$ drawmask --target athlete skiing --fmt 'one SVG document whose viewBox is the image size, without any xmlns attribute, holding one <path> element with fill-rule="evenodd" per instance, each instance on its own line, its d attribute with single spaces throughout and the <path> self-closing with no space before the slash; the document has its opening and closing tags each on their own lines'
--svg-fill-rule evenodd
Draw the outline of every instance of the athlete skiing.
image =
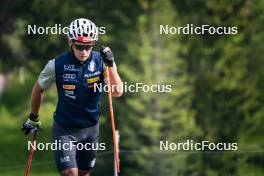
<svg viewBox="0 0 264 176">
<path fill-rule="evenodd" d="M 62 54 L 51 60 L 47 64 L 40 74 L 33 88 L 31 98 L 31 106 L 29 118 L 23 124 L 23 130 L 25 134 L 33 133 L 38 130 L 41 124 L 39 117 L 39 111 L 43 93 L 55 79 L 58 96 L 58 100 L 56 110 L 54 114 L 54 122 L 52 132 L 52 142 L 59 141 L 63 144 L 73 143 L 75 147 L 70 150 L 54 150 L 54 157 L 57 168 L 61 176 L 89 176 L 91 171 L 94 166 L 96 158 L 96 150 L 78 150 L 76 147 L 77 144 L 98 143 L 99 127 L 100 104 L 102 92 L 94 90 L 94 86 L 100 84 L 110 84 L 113 88 L 111 92 L 114 97 L 118 97 L 122 95 L 122 90 L 115 88 L 123 85 L 118 74 L 114 60 L 113 54 L 109 47 L 102 47 L 99 53 L 92 50 L 98 39 L 98 30 L 96 26 L 91 20 L 80 18 L 71 22 L 68 34 L 68 42 L 71 50 Z M 105 79 L 106 74 L 106 67 L 108 67 L 109 80 Z"/>
</svg>

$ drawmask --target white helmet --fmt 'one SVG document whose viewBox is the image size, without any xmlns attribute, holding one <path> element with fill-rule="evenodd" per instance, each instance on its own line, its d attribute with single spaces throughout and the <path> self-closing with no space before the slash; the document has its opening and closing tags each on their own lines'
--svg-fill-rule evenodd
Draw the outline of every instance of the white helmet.
<svg viewBox="0 0 264 176">
<path fill-rule="evenodd" d="M 70 40 L 75 41 L 86 43 L 93 43 L 97 41 L 98 39 L 98 30 L 95 24 L 91 21 L 87 19 L 83 18 L 79 18 L 71 22 L 70 26 L 69 27 L 68 36 Z"/>
</svg>

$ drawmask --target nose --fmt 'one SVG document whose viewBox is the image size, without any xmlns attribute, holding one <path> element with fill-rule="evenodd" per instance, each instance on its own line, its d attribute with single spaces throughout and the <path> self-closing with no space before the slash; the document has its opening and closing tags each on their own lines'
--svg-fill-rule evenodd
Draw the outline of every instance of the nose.
<svg viewBox="0 0 264 176">
<path fill-rule="evenodd" d="M 86 54 L 86 50 L 84 48 L 82 51 L 81 49 L 81 54 Z"/>
</svg>

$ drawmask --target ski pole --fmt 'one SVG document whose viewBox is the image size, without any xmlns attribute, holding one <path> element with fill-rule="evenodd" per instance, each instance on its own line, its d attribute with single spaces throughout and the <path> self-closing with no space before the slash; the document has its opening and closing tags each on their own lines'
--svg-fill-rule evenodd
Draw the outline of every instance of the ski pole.
<svg viewBox="0 0 264 176">
<path fill-rule="evenodd" d="M 110 87 L 110 90 L 108 92 L 109 108 L 109 112 L 111 121 L 112 131 L 114 147 L 114 152 L 116 164 L 116 168 L 118 173 L 120 172 L 119 161 L 119 155 L 117 149 L 116 139 L 115 126 L 114 115 L 113 111 L 112 98 L 112 91 Z M 110 79 L 109 74 L 109 69 L 107 66 L 106 69 L 108 83 L 110 86 L 111 87 Z"/>
<path fill-rule="evenodd" d="M 33 140 L 33 147 L 31 144 L 31 147 L 28 160 L 26 170 L 26 176 L 29 176 L 31 166 L 31 162 L 33 157 L 33 155 L 36 145 L 36 140 L 37 130 L 36 130 L 33 135 L 32 142 Z"/>
</svg>

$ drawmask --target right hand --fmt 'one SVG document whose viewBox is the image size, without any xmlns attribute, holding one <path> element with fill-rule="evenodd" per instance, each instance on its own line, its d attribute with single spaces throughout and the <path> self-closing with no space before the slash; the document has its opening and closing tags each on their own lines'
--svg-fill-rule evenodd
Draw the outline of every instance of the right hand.
<svg viewBox="0 0 264 176">
<path fill-rule="evenodd" d="M 103 60 L 106 65 L 106 66 L 111 67 L 113 67 L 114 63 L 114 57 L 112 52 L 110 48 L 108 47 L 102 46 L 101 50 L 100 51 Z"/>
<path fill-rule="evenodd" d="M 35 115 L 30 114 L 28 119 L 23 123 L 22 131 L 23 131 L 25 135 L 28 135 L 29 133 L 33 133 L 38 130 L 40 129 L 41 122 L 40 121 L 38 118 L 38 116 L 33 116 Z"/>
</svg>

